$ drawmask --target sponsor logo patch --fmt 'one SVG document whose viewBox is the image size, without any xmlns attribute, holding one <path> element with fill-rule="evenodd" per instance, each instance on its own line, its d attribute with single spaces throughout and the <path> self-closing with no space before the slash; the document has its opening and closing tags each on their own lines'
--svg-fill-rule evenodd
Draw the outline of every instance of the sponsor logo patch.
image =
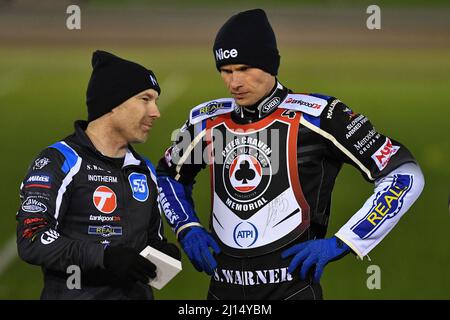
<svg viewBox="0 0 450 320">
<path fill-rule="evenodd" d="M 96 215 L 90 215 L 89 220 L 92 221 L 109 222 L 116 222 L 121 221 L 121 217 L 119 216 L 103 216 L 99 215 L 95 216 Z"/>
<path fill-rule="evenodd" d="M 41 237 L 41 242 L 42 244 L 47 245 L 53 242 L 58 239 L 60 235 L 57 231 L 50 229 L 42 234 Z"/>
<path fill-rule="evenodd" d="M 103 240 L 99 243 L 103 245 L 104 249 L 105 249 L 109 246 L 111 242 L 107 240 Z"/>
<path fill-rule="evenodd" d="M 197 106 L 191 110 L 190 115 L 189 122 L 193 125 L 200 122 L 205 119 L 209 118 L 213 118 L 215 116 L 222 114 L 228 113 L 233 111 L 234 105 L 234 100 L 226 98 L 219 99 L 212 101 L 206 102 Z"/>
<path fill-rule="evenodd" d="M 346 127 L 348 131 L 346 134 L 346 138 L 347 140 L 353 136 L 356 132 L 361 129 L 366 122 L 368 122 L 368 118 L 363 115 L 359 115 L 357 118 L 353 119 L 351 123 L 346 126 L 348 127 Z"/>
<path fill-rule="evenodd" d="M 299 111 L 316 117 L 320 115 L 327 105 L 328 104 L 327 100 L 310 95 L 304 94 L 288 94 L 285 100 L 281 103 L 280 108 L 289 109 Z"/>
<path fill-rule="evenodd" d="M 46 227 L 47 223 L 45 219 L 43 218 L 28 218 L 24 220 L 23 225 L 25 229 L 22 234 L 22 237 L 26 239 L 30 239 L 30 238 L 34 237 L 35 233 L 39 231 L 41 229 L 45 227 Z"/>
<path fill-rule="evenodd" d="M 238 50 L 233 48 L 234 49 L 227 50 L 223 50 L 223 48 L 219 48 L 221 49 L 215 50 L 215 56 L 217 61 L 220 61 L 226 59 L 232 58 L 236 58 L 238 55 Z"/>
<path fill-rule="evenodd" d="M 48 158 L 44 157 L 45 158 L 40 158 L 36 159 L 32 168 L 34 170 L 40 170 L 42 169 L 51 162 Z"/>
<path fill-rule="evenodd" d="M 51 179 L 49 175 L 41 174 L 37 175 L 33 175 L 28 177 L 24 184 L 24 188 L 30 188 L 34 187 L 50 189 L 51 187 Z"/>
<path fill-rule="evenodd" d="M 146 175 L 132 172 L 129 176 L 129 181 L 133 196 L 133 198 L 141 202 L 143 202 L 147 200 L 149 195 L 149 188 L 147 183 L 147 179 Z"/>
<path fill-rule="evenodd" d="M 386 139 L 385 143 L 370 157 L 372 158 L 379 169 L 381 171 L 386 167 L 390 159 L 400 148 L 399 146 L 394 146 L 389 138 L 386 138 Z"/>
<path fill-rule="evenodd" d="M 294 104 L 303 105 L 313 109 L 320 109 L 321 107 L 321 105 L 317 103 L 308 102 L 300 99 L 288 98 L 289 99 L 285 100 L 285 103 L 290 104 Z"/>
<path fill-rule="evenodd" d="M 88 234 L 91 235 L 100 235 L 104 237 L 117 236 L 121 236 L 122 234 L 122 227 L 119 226 L 115 226 L 105 225 L 103 226 L 89 226 L 88 229 Z"/>
<path fill-rule="evenodd" d="M 238 246 L 247 248 L 250 247 L 257 241 L 258 237 L 258 231 L 255 225 L 249 222 L 240 222 L 235 228 L 233 233 L 235 242 Z"/>
<path fill-rule="evenodd" d="M 118 181 L 117 177 L 112 176 L 94 175 L 90 175 L 89 173 L 88 177 L 88 181 L 96 182 L 111 183 L 117 183 Z"/>
<path fill-rule="evenodd" d="M 411 187 L 412 183 L 412 177 L 409 175 L 401 175 L 399 174 L 391 185 L 377 195 L 371 208 L 366 216 L 350 229 L 362 239 L 369 237 L 374 232 L 387 220 L 393 218 L 401 209 L 403 205 L 405 196 Z"/>
<path fill-rule="evenodd" d="M 214 114 L 217 110 L 222 108 L 226 106 L 222 103 L 215 102 L 211 102 L 204 107 L 199 110 L 199 113 L 200 115 L 205 114 L 209 115 Z"/>
<path fill-rule="evenodd" d="M 108 187 L 104 186 L 100 186 L 98 187 L 97 187 L 93 194 L 93 202 L 96 208 L 101 212 L 107 214 L 112 213 L 117 207 L 117 198 L 115 192 Z"/>
<path fill-rule="evenodd" d="M 24 225 L 28 225 L 33 224 L 40 222 L 44 222 L 46 220 L 43 218 L 28 218 L 24 220 Z"/>
<path fill-rule="evenodd" d="M 354 113 L 350 108 L 346 107 L 343 111 L 343 112 L 348 114 L 349 118 L 349 120 L 350 120 L 357 116 L 357 113 Z"/>
<path fill-rule="evenodd" d="M 24 212 L 33 213 L 44 213 L 47 211 L 47 207 L 41 202 L 37 200 L 33 197 L 28 197 L 22 204 L 21 208 Z"/>
<path fill-rule="evenodd" d="M 168 221 L 172 226 L 175 222 L 180 220 L 180 217 L 178 213 L 172 208 L 170 203 L 167 199 L 163 190 L 161 187 L 158 187 L 159 193 L 160 204 L 163 211 Z"/>
<path fill-rule="evenodd" d="M 228 110 L 232 108 L 232 102 L 223 102 L 214 101 L 210 102 L 204 106 L 197 109 L 192 112 L 192 119 L 206 115 L 211 115 L 215 113 L 219 110 L 222 109 L 226 109 Z"/>
<path fill-rule="evenodd" d="M 371 129 L 364 137 L 356 142 L 353 146 L 357 152 L 358 151 L 360 155 L 364 154 L 367 151 L 371 149 L 371 148 L 381 136 L 379 133 L 377 133 L 375 129 Z"/>
<path fill-rule="evenodd" d="M 342 102 L 338 99 L 334 99 L 336 100 L 333 100 L 328 109 L 327 115 L 327 119 L 332 119 L 333 115 L 333 112 L 335 107 L 337 103 Z"/>
<path fill-rule="evenodd" d="M 279 105 L 280 103 L 281 102 L 279 97 L 274 97 L 267 103 L 262 107 L 262 113 L 267 113 L 269 112 Z"/>
</svg>

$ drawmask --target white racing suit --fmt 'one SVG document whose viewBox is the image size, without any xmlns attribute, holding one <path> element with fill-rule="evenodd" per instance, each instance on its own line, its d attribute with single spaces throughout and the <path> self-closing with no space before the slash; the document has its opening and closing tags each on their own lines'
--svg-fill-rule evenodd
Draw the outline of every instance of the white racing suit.
<svg viewBox="0 0 450 320">
<path fill-rule="evenodd" d="M 233 99 L 219 99 L 204 103 L 192 109 L 189 119 L 179 132 L 173 144 L 160 161 L 157 170 L 161 196 L 161 204 L 168 222 L 177 236 L 192 226 L 202 226 L 194 210 L 191 194 L 195 177 L 202 168 L 210 167 L 212 196 L 210 228 L 222 251 L 215 257 L 219 265 L 212 276 L 208 299 L 322 299 L 320 284 L 300 280 L 298 274 L 290 274 L 286 271 L 291 259 L 281 259 L 280 252 L 297 243 L 325 237 L 331 208 L 331 198 L 336 178 L 343 164 L 347 163 L 358 169 L 367 181 L 374 183 L 374 193 L 336 234 L 358 256 L 363 257 L 383 239 L 417 198 L 423 187 L 423 176 L 414 158 L 405 146 L 377 131 L 365 116 L 354 112 L 337 98 L 316 94 L 295 94 L 278 82 L 269 95 L 251 108 L 238 106 Z"/>
</svg>

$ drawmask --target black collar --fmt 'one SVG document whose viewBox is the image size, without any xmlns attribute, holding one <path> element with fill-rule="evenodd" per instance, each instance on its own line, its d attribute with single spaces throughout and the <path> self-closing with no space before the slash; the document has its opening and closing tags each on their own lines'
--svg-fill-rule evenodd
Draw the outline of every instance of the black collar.
<svg viewBox="0 0 450 320">
<path fill-rule="evenodd" d="M 93 153 L 97 156 L 103 159 L 111 162 L 116 164 L 119 162 L 117 158 L 113 158 L 103 155 L 100 151 L 96 149 L 92 142 L 87 135 L 85 131 L 88 125 L 88 122 L 84 120 L 78 120 L 74 122 L 75 133 L 74 134 L 74 138 L 79 145 L 85 150 L 88 150 Z M 145 165 L 145 160 L 135 151 L 131 145 L 128 145 L 128 151 L 123 159 L 123 163 L 122 168 L 127 166 L 132 165 L 136 166 Z"/>
<path fill-rule="evenodd" d="M 232 114 L 232 118 L 235 122 L 244 124 L 253 122 L 263 118 L 274 112 L 281 103 L 286 97 L 290 90 L 284 86 L 276 80 L 276 82 L 269 94 L 264 97 L 252 106 L 247 106 L 243 107 L 236 104 L 235 108 Z"/>
</svg>

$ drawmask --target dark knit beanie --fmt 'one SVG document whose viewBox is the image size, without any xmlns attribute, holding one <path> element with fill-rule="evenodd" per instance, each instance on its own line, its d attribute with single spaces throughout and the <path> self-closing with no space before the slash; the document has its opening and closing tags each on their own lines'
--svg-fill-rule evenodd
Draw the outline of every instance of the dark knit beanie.
<svg viewBox="0 0 450 320">
<path fill-rule="evenodd" d="M 126 100 L 147 89 L 155 89 L 160 95 L 160 88 L 153 72 L 138 64 L 121 58 L 104 51 L 97 50 L 93 53 L 92 60 L 92 66 L 93 68 L 86 95 L 86 100 L 88 111 L 88 122 L 92 121 L 106 114 Z"/>
<path fill-rule="evenodd" d="M 217 35 L 213 47 L 213 51 L 216 62 L 216 66 L 219 71 L 221 66 L 231 64 L 244 64 L 259 68 L 273 75 L 277 75 L 280 61 L 280 57 L 278 52 L 275 35 L 265 13 L 262 9 L 254 9 L 239 13 L 233 16 L 222 26 Z"/>
</svg>

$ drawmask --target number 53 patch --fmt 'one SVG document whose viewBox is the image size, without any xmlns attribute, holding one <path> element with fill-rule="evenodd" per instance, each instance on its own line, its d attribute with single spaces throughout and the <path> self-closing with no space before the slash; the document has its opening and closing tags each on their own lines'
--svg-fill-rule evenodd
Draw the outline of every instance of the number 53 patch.
<svg viewBox="0 0 450 320">
<path fill-rule="evenodd" d="M 147 178 L 145 174 L 135 173 L 134 172 L 129 175 L 129 181 L 133 196 L 133 198 L 141 202 L 143 202 L 147 200 L 149 195 L 149 190 L 147 182 Z"/>
</svg>

